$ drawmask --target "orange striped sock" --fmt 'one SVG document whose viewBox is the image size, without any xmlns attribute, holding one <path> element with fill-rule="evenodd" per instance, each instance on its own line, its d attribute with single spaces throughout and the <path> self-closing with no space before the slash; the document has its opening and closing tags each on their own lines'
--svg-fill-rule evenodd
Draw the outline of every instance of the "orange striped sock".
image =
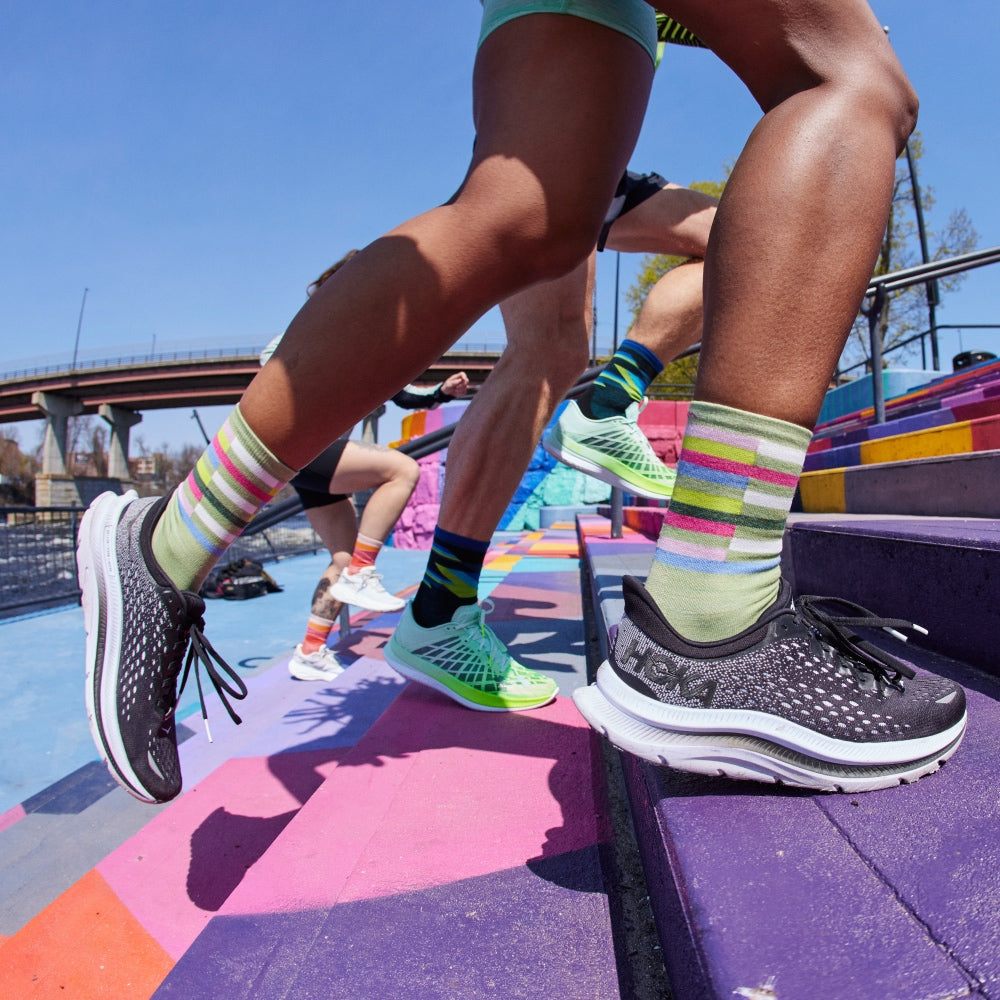
<svg viewBox="0 0 1000 1000">
<path fill-rule="evenodd" d="M 307 623 L 306 632 L 301 644 L 304 653 L 311 653 L 325 646 L 329 635 L 335 622 L 311 614 Z"/>
<path fill-rule="evenodd" d="M 373 566 L 380 551 L 383 546 L 383 542 L 358 533 L 351 560 L 347 570 L 354 575 L 366 566 Z"/>
</svg>

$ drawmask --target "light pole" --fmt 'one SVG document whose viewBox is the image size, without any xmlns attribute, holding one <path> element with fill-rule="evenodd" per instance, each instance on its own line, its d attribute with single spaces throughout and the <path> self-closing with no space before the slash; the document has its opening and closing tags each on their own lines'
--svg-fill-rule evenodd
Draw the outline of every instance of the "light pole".
<svg viewBox="0 0 1000 1000">
<path fill-rule="evenodd" d="M 929 263 L 929 254 L 922 205 L 922 201 L 915 163 L 908 140 L 905 149 L 914 203 L 923 264 Z M 929 280 L 925 285 L 929 319 L 929 333 L 931 342 L 932 368 L 937 371 L 940 367 L 937 334 L 936 307 L 939 302 L 938 284 L 936 280 Z"/>
<path fill-rule="evenodd" d="M 904 144 L 914 204 L 920 244 L 922 264 L 930 261 L 924 220 L 922 202 L 915 163 L 909 141 Z M 931 341 L 932 369 L 939 370 L 939 358 L 936 317 L 936 307 L 939 303 L 939 291 L 936 279 L 925 283 L 929 317 L 929 333 Z M 890 32 L 890 27 L 884 24 L 883 29 L 888 39 Z"/>
<path fill-rule="evenodd" d="M 85 288 L 83 294 L 76 333 L 71 370 L 75 370 L 77 363 L 78 351 L 85 305 L 87 296 L 89 289 Z"/>
</svg>

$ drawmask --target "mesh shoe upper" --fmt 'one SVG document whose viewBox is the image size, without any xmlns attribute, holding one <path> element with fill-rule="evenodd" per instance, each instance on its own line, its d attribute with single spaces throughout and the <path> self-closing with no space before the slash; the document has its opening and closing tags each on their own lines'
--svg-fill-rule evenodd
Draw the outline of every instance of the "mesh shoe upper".
<svg viewBox="0 0 1000 1000">
<path fill-rule="evenodd" d="M 413 619 L 412 606 L 408 607 L 386 650 L 386 658 L 394 667 L 413 679 L 428 683 L 469 707 L 491 710 L 506 710 L 537 707 L 551 700 L 557 691 L 555 683 L 544 675 L 525 667 L 512 658 L 504 645 L 484 621 L 491 604 L 487 600 L 482 606 L 475 604 L 461 606 L 456 611 L 451 622 L 431 628 L 422 628 Z"/>
<path fill-rule="evenodd" d="M 89 665 L 91 689 L 88 693 L 95 738 L 116 779 L 137 797 L 161 802 L 177 796 L 181 787 L 174 712 L 180 691 L 194 663 L 199 690 L 198 661 L 206 667 L 209 677 L 234 721 L 238 721 L 222 692 L 241 699 L 247 690 L 242 680 L 218 656 L 202 634 L 204 603 L 196 594 L 178 590 L 160 569 L 152 553 L 152 529 L 168 498 L 112 499 L 99 508 L 100 498 L 86 516 L 96 518 L 92 525 L 83 525 L 80 532 L 103 527 L 115 533 L 115 563 L 99 550 L 82 554 L 93 562 L 93 576 L 80 569 L 85 602 L 97 601 L 97 639 L 95 662 Z M 88 594 L 92 580 L 97 582 L 98 594 Z M 226 682 L 218 668 L 227 674 L 232 683 Z"/>
<path fill-rule="evenodd" d="M 784 719 L 835 740 L 868 744 L 919 739 L 941 733 L 960 723 L 966 710 L 963 689 L 944 678 L 915 674 L 911 669 L 887 654 L 868 660 L 863 639 L 857 655 L 834 647 L 803 611 L 792 607 L 790 588 L 785 582 L 776 602 L 750 629 L 723 643 L 692 643 L 677 635 L 639 582 L 628 576 L 623 581 L 626 612 L 616 634 L 610 662 L 616 674 L 632 689 L 662 704 L 694 708 L 759 712 Z M 882 619 L 871 618 L 871 627 L 878 627 Z"/>
<path fill-rule="evenodd" d="M 570 401 L 544 442 L 545 449 L 565 463 L 629 491 L 636 491 L 656 497 L 669 497 L 677 474 L 659 459 L 637 423 L 639 403 L 631 403 L 624 416 L 592 420 L 583 415 L 575 401 Z"/>
</svg>

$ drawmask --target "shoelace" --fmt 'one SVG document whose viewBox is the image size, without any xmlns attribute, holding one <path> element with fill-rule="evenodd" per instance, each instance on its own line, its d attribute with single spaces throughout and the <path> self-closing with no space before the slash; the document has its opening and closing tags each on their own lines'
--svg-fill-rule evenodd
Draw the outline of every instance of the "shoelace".
<svg viewBox="0 0 1000 1000">
<path fill-rule="evenodd" d="M 497 681 L 502 680 L 505 672 L 501 672 L 498 668 L 498 654 L 503 654 L 502 658 L 506 659 L 506 648 L 486 624 L 486 617 L 495 607 L 494 602 L 489 598 L 485 598 L 478 606 L 477 622 L 481 639 L 480 645 L 486 654 L 491 671 Z"/>
<path fill-rule="evenodd" d="M 902 678 L 911 679 L 916 674 L 909 665 L 855 632 L 854 628 L 883 629 L 904 642 L 909 638 L 898 630 L 903 629 L 927 635 L 927 630 L 921 626 L 904 620 L 877 616 L 860 605 L 842 598 L 809 595 L 796 598 L 795 608 L 809 627 L 830 645 L 856 662 L 877 680 L 903 691 Z M 838 615 L 819 609 L 821 604 L 839 606 L 854 612 L 849 615 Z"/>
<path fill-rule="evenodd" d="M 204 634 L 204 617 L 198 616 L 190 625 L 189 646 L 174 701 L 167 718 L 174 712 L 185 687 L 193 666 L 205 730 L 209 743 L 213 742 L 209 726 L 207 709 L 201 677 L 200 665 L 203 665 L 218 696 L 233 722 L 238 725 L 242 722 L 226 696 L 241 700 L 247 696 L 248 689 L 244 681 L 213 647 Z M 229 684 L 223 674 L 236 684 Z"/>
</svg>

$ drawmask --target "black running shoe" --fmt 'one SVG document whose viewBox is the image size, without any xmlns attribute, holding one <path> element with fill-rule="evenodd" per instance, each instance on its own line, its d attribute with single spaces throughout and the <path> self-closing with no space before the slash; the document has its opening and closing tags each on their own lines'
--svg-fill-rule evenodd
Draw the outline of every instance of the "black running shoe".
<svg viewBox="0 0 1000 1000">
<path fill-rule="evenodd" d="M 966 727 L 965 694 L 958 685 L 938 677 L 916 674 L 912 668 L 858 634 L 855 629 L 915 629 L 909 623 L 877 617 L 852 603 L 833 598 L 801 597 L 793 604 L 789 585 L 783 581 L 778 598 L 753 626 L 731 639 L 709 643 L 689 642 L 675 632 L 638 580 L 624 577 L 625 614 L 612 639 L 611 658 L 600 667 L 595 683 L 574 693 L 575 703 L 588 722 L 618 747 L 654 763 L 694 773 L 764 781 L 824 791 L 860 792 L 910 782 L 937 769 L 958 747 Z"/>
<path fill-rule="evenodd" d="M 136 797 L 146 802 L 166 802 L 180 793 L 182 782 L 177 750 L 174 710 L 193 663 L 201 697 L 200 661 L 233 720 L 240 722 L 225 697 L 244 698 L 248 690 L 242 679 L 218 656 L 204 637 L 204 603 L 198 595 L 177 589 L 153 558 L 151 532 L 168 498 L 138 498 L 133 490 L 122 496 L 107 492 L 96 499 L 82 519 L 77 550 L 77 563 L 85 620 L 87 671 L 86 700 L 93 739 L 115 780 Z M 232 680 L 232 686 L 223 678 L 217 666 Z"/>
</svg>

